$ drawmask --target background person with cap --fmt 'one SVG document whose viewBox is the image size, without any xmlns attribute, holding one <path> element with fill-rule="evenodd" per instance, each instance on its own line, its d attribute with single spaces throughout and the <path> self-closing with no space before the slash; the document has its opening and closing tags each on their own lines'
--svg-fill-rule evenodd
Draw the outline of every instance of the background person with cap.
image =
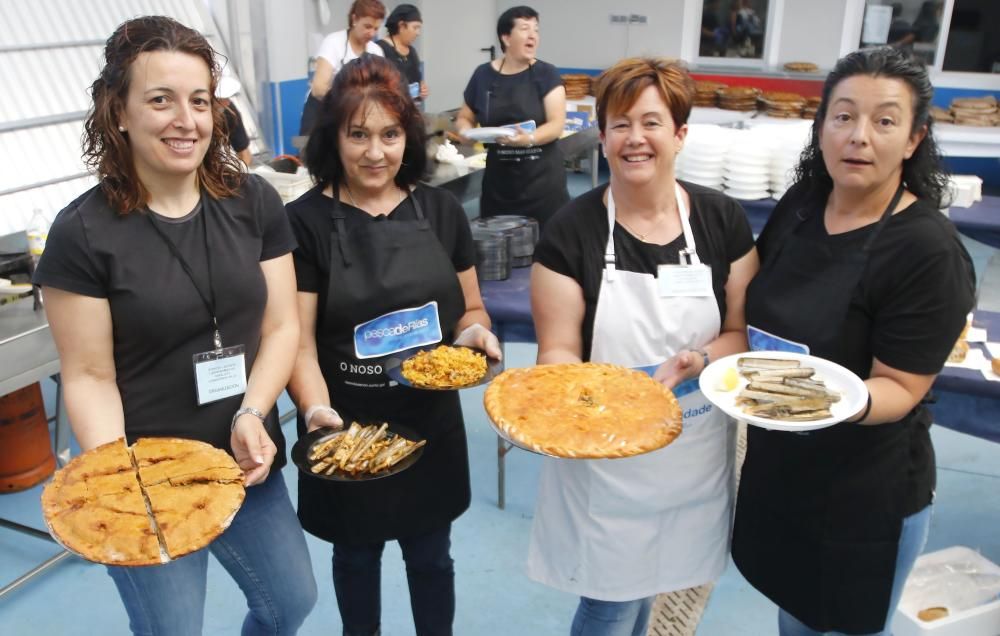
<svg viewBox="0 0 1000 636">
<path fill-rule="evenodd" d="M 428 90 L 423 78 L 420 60 L 416 50 L 412 45 L 421 33 L 422 18 L 418 8 L 411 4 L 399 4 L 391 13 L 386 21 L 387 37 L 377 42 L 383 51 L 386 58 L 396 66 L 408 86 L 410 96 L 420 103 L 428 96 Z"/>
<path fill-rule="evenodd" d="M 227 137 L 230 146 L 245 165 L 250 166 L 254 157 L 249 148 L 249 137 L 247 133 L 240 114 L 235 104 L 231 101 L 240 91 L 240 85 L 237 79 L 228 75 L 220 78 L 216 91 L 216 96 L 222 108 L 222 113 L 225 121 Z"/>
<path fill-rule="evenodd" d="M 308 135 L 313 127 L 321 101 L 332 86 L 334 77 L 346 63 L 359 57 L 366 53 L 379 56 L 383 55 L 382 49 L 373 41 L 386 14 L 385 5 L 379 0 L 353 0 L 348 15 L 348 28 L 328 35 L 321 44 L 315 56 L 316 65 L 300 124 L 299 135 Z"/>
</svg>

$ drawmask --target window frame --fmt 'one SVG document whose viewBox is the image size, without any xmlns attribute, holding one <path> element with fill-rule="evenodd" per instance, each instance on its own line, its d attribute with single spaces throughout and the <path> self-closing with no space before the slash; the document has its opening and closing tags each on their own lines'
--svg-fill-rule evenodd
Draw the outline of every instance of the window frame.
<svg viewBox="0 0 1000 636">
<path fill-rule="evenodd" d="M 937 46 L 933 63 L 927 67 L 933 86 L 945 86 L 949 88 L 964 88 L 986 90 L 995 90 L 998 73 L 976 72 L 944 71 L 943 66 L 955 0 L 943 0 L 943 8 Z M 844 24 L 839 58 L 858 49 L 863 26 L 864 12 L 868 0 L 846 0 Z"/>
<path fill-rule="evenodd" d="M 681 48 L 681 57 L 701 69 L 710 67 L 766 70 L 777 65 L 780 37 L 778 37 L 782 25 L 785 0 L 768 0 L 768 13 L 765 25 L 764 44 L 762 55 L 759 59 L 703 56 L 699 56 L 700 44 L 700 29 L 704 0 L 684 0 L 683 9 Z"/>
</svg>

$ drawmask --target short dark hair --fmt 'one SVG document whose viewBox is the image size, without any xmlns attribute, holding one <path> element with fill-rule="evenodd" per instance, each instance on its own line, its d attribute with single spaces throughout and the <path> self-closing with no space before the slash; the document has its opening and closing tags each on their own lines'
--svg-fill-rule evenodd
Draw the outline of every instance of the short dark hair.
<svg viewBox="0 0 1000 636">
<path fill-rule="evenodd" d="M 426 142 L 427 136 L 423 117 L 412 99 L 401 76 L 393 64 L 381 56 L 364 55 L 344 65 L 335 77 L 331 88 L 322 100 L 315 125 L 309 137 L 304 153 L 305 165 L 318 184 L 336 186 L 343 182 L 344 169 L 339 152 L 339 134 L 348 124 L 356 112 L 372 103 L 378 104 L 386 113 L 397 119 L 406 136 L 402 164 L 394 182 L 402 189 L 414 185 L 423 178 L 427 167 Z"/>
<path fill-rule="evenodd" d="M 213 131 L 205 157 L 197 170 L 198 183 L 214 198 L 223 198 L 235 195 L 244 176 L 237 158 L 228 149 L 228 133 L 224 117 L 214 93 L 221 73 L 214 49 L 200 33 L 168 17 L 146 16 L 132 19 L 120 24 L 106 42 L 104 50 L 104 65 L 99 76 L 91 86 L 92 104 L 84 123 L 83 158 L 88 167 L 100 177 L 102 189 L 111 207 L 123 215 L 148 204 L 149 193 L 137 174 L 127 133 L 120 132 L 118 125 L 124 112 L 132 74 L 132 66 L 141 53 L 158 51 L 179 52 L 199 58 L 206 64 L 210 78 L 209 93 L 212 97 Z"/>
<path fill-rule="evenodd" d="M 497 36 L 501 47 L 501 51 L 506 52 L 506 46 L 503 42 L 502 35 L 510 35 L 513 29 L 516 19 L 539 19 L 539 15 L 537 11 L 528 6 L 520 5 L 508 9 L 501 14 L 497 23 Z"/>
<path fill-rule="evenodd" d="M 400 22 L 422 22 L 422 18 L 419 9 L 411 4 L 400 4 L 394 8 L 386 20 L 385 26 L 390 36 L 398 35 Z"/>
<path fill-rule="evenodd" d="M 948 188 L 948 175 L 942 163 L 939 151 L 933 135 L 933 121 L 930 117 L 930 106 L 934 90 L 923 62 L 893 47 L 884 46 L 856 51 L 840 59 L 825 80 L 821 103 L 817 109 L 809 143 L 803 152 L 795 171 L 795 182 L 804 186 L 808 197 L 824 201 L 832 189 L 833 183 L 825 164 L 820 147 L 819 132 L 827 115 L 828 103 L 834 89 L 842 80 L 859 75 L 899 79 L 909 87 L 912 94 L 913 120 L 910 133 L 914 133 L 926 126 L 926 134 L 909 159 L 903 160 L 902 179 L 907 189 L 919 198 L 929 202 L 940 208 L 945 201 Z"/>
</svg>

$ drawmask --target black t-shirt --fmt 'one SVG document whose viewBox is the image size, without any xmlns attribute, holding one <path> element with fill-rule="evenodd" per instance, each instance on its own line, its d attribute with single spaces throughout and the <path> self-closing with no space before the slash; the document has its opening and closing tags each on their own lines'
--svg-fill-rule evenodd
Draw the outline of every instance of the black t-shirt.
<svg viewBox="0 0 1000 636">
<path fill-rule="evenodd" d="M 475 265 L 475 249 L 468 221 L 461 206 L 452 194 L 444 190 L 419 184 L 404 201 L 387 216 L 374 217 L 362 210 L 342 202 L 338 203 L 346 214 L 345 223 L 348 232 L 364 223 L 374 223 L 416 220 L 416 212 L 411 199 L 416 198 L 457 272 L 464 271 Z M 298 291 L 318 293 L 319 308 L 326 307 L 330 271 L 331 237 L 335 229 L 331 214 L 334 208 L 334 199 L 323 194 L 321 186 L 317 186 L 287 206 L 291 225 L 299 243 L 294 252 Z"/>
<path fill-rule="evenodd" d="M 602 200 L 607 184 L 588 192 L 565 205 L 548 223 L 534 253 L 534 261 L 553 271 L 574 279 L 583 290 L 585 309 L 582 327 L 583 359 L 589 361 L 598 298 L 604 269 L 604 258 L 608 237 L 607 209 Z M 690 199 L 689 220 L 700 260 L 711 267 L 713 286 L 722 322 L 726 314 L 725 289 L 731 263 L 746 255 L 754 245 L 752 232 L 744 210 L 736 201 L 720 192 L 690 183 L 680 182 Z M 679 250 L 687 246 L 682 234 L 665 246 L 642 242 L 616 222 L 614 232 L 616 268 L 626 271 L 656 275 L 659 264 L 679 264 Z"/>
<path fill-rule="evenodd" d="M 522 72 L 511 75 L 504 75 L 494 69 L 489 62 L 476 68 L 463 93 L 464 101 L 475 114 L 480 124 L 484 126 L 494 126 L 512 124 L 518 122 L 506 120 L 503 113 L 490 112 L 490 102 L 493 94 L 510 90 L 514 86 L 530 82 L 534 84 L 541 99 L 554 89 L 563 85 L 557 67 L 539 60 Z M 545 121 L 536 121 L 537 126 L 541 126 Z"/>
<path fill-rule="evenodd" d="M 420 60 L 416 49 L 411 46 L 409 54 L 405 56 L 398 52 L 393 45 L 387 38 L 376 42 L 383 50 L 386 58 L 394 64 L 408 84 L 421 81 L 421 77 Z"/>
<path fill-rule="evenodd" d="M 972 262 L 952 223 L 930 204 L 918 199 L 906 209 L 892 216 L 870 248 L 868 266 L 853 294 L 844 324 L 845 352 L 849 359 L 846 366 L 863 378 L 868 378 L 873 357 L 894 368 L 916 374 L 934 374 L 940 371 L 974 304 L 975 280 Z M 874 224 L 836 235 L 827 234 L 823 221 L 823 206 L 810 204 L 801 196 L 801 190 L 793 188 L 783 197 L 757 241 L 761 261 L 765 262 L 791 224 L 798 223 L 788 241 L 802 235 L 825 243 L 835 252 L 859 251 L 874 228 Z"/>
<path fill-rule="evenodd" d="M 279 196 L 270 185 L 255 175 L 247 176 L 237 196 L 216 201 L 204 192 L 200 204 L 184 218 L 171 219 L 141 210 L 122 215 L 109 207 L 100 186 L 91 189 L 59 213 L 50 230 L 45 251 L 34 276 L 34 283 L 92 297 L 107 299 L 111 309 L 116 379 L 123 403 L 126 434 L 130 441 L 143 436 L 173 436 L 201 440 L 230 452 L 230 418 L 241 405 L 242 394 L 198 407 L 192 355 L 213 349 L 211 316 L 188 275 L 151 223 L 156 223 L 187 261 L 202 292 L 209 297 L 209 266 L 206 250 L 206 220 L 211 276 L 223 346 L 242 344 L 246 347 L 246 366 L 248 377 L 258 350 L 268 290 L 259 263 L 289 253 L 296 245 Z M 274 466 L 284 464 L 284 441 L 273 409 L 265 425 L 279 449 Z"/>
<path fill-rule="evenodd" d="M 229 143 L 235 152 L 241 152 L 249 147 L 249 137 L 247 133 L 241 117 L 234 104 L 230 104 L 222 110 L 227 126 Z"/>
</svg>

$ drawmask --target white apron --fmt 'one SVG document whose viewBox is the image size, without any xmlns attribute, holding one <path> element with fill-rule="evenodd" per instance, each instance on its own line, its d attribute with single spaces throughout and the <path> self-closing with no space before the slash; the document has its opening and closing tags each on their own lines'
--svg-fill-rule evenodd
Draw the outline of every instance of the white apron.
<svg viewBox="0 0 1000 636">
<path fill-rule="evenodd" d="M 544 459 L 527 561 L 527 576 L 541 583 L 574 594 L 607 601 L 627 601 L 715 581 L 726 566 L 731 523 L 735 429 L 721 411 L 711 405 L 697 389 L 696 379 L 675 388 L 684 416 L 682 434 L 666 448 L 632 458 L 596 460 Z M 681 349 L 698 349 L 715 339 L 720 331 L 720 318 L 716 297 L 661 297 L 655 276 L 615 270 L 614 243 L 615 206 L 609 186 L 608 201 L 609 238 L 605 258 L 606 268 L 598 297 L 590 359 L 634 368 L 658 365 Z M 692 262 L 699 262 L 680 186 L 676 186 L 677 203 L 686 244 L 692 251 Z"/>
</svg>

